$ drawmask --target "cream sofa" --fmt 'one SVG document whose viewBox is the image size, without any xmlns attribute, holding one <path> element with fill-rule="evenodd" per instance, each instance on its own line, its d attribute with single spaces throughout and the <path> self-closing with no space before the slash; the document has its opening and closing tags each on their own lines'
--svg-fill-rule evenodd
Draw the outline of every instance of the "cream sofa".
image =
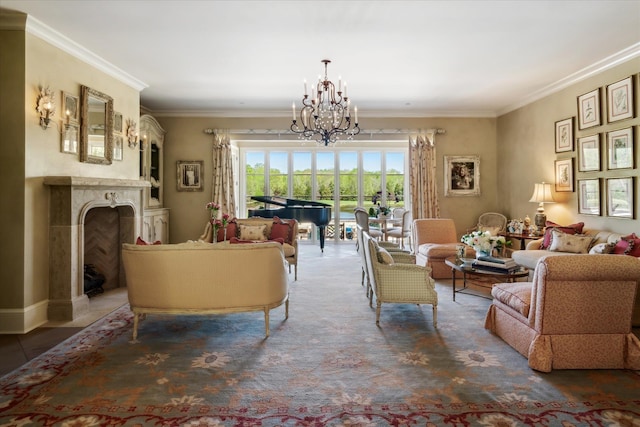
<svg viewBox="0 0 640 427">
<path fill-rule="evenodd" d="M 626 256 L 573 254 L 560 257 L 549 256 L 540 259 L 535 270 L 533 282 L 500 283 L 492 287 L 493 302 L 486 316 L 485 327 L 490 330 L 527 358 L 530 367 L 547 373 L 553 369 L 640 369 L 640 342 L 631 330 L 632 313 L 640 279 L 640 264 L 634 257 Z"/>
<path fill-rule="evenodd" d="M 291 272 L 291 266 L 294 265 L 294 279 L 297 280 L 298 248 L 297 235 L 298 237 L 298 222 L 294 219 L 281 219 L 280 222 L 286 223 L 290 226 L 288 234 L 286 238 L 282 232 L 277 234 L 284 239 L 283 250 L 285 258 L 289 266 L 289 272 Z M 273 237 L 272 232 L 274 221 L 278 221 L 276 218 L 251 217 L 249 218 L 235 218 L 234 221 L 238 226 L 235 231 L 235 233 L 231 232 L 226 235 L 227 239 L 235 238 L 243 238 L 240 234 L 240 225 L 255 226 L 265 226 L 264 233 L 264 238 L 267 240 Z M 211 243 L 213 240 L 213 230 L 211 224 L 208 222 L 203 233 L 199 238 L 199 241 Z"/>
<path fill-rule="evenodd" d="M 189 242 L 180 244 L 150 245 L 123 244 L 122 255 L 130 307 L 134 314 L 133 337 L 135 342 L 140 318 L 150 313 L 187 314 L 208 314 L 264 310 L 265 334 L 269 337 L 269 311 L 285 303 L 285 318 L 288 318 L 288 276 L 281 243 L 272 242 L 244 244 Z"/>
</svg>

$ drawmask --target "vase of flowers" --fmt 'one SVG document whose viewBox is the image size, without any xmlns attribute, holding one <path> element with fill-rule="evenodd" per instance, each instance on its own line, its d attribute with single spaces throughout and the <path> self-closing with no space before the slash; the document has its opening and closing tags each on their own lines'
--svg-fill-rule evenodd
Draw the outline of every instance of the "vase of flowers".
<svg viewBox="0 0 640 427">
<path fill-rule="evenodd" d="M 476 258 L 480 256 L 492 256 L 494 248 L 500 250 L 506 243 L 504 236 L 492 236 L 489 231 L 473 231 L 473 232 L 463 235 L 461 239 L 461 242 L 473 247 L 476 253 Z"/>
<path fill-rule="evenodd" d="M 210 202 L 205 205 L 206 209 L 210 211 L 210 218 L 213 219 L 217 219 L 219 210 L 220 210 L 220 205 L 214 202 Z"/>
<path fill-rule="evenodd" d="M 223 213 L 221 219 L 221 226 L 223 229 L 223 241 L 226 241 L 227 233 L 227 226 L 230 220 L 230 218 L 229 214 L 225 213 Z"/>
</svg>

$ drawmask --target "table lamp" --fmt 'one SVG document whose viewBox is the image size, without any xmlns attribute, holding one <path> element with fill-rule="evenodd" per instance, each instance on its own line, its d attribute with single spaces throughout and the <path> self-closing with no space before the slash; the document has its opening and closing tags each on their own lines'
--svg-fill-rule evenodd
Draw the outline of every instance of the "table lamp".
<svg viewBox="0 0 640 427">
<path fill-rule="evenodd" d="M 546 216 L 544 212 L 544 203 L 554 203 L 555 201 L 552 195 L 551 184 L 546 183 L 542 182 L 542 183 L 534 183 L 534 190 L 530 202 L 534 202 L 539 203 L 536 216 L 534 221 L 537 228 L 537 234 L 540 235 L 542 231 L 546 224 Z"/>
</svg>

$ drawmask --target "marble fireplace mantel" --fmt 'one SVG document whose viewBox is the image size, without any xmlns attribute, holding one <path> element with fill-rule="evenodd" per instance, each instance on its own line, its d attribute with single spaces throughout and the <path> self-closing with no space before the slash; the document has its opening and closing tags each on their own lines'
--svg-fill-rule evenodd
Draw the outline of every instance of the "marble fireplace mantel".
<svg viewBox="0 0 640 427">
<path fill-rule="evenodd" d="M 121 242 L 135 242 L 135 237 L 140 234 L 143 214 L 144 190 L 150 186 L 149 181 L 69 176 L 47 176 L 43 181 L 49 188 L 49 292 L 48 320 L 72 320 L 90 311 L 90 300 L 84 293 L 84 225 L 87 212 L 96 207 L 110 207 L 118 210 L 120 217 L 118 234 Z"/>
</svg>

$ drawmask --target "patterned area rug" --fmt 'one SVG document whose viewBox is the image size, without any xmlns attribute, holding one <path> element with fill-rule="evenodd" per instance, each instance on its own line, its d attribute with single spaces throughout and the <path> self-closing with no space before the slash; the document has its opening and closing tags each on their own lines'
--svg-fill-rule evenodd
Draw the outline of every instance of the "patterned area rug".
<svg viewBox="0 0 640 427">
<path fill-rule="evenodd" d="M 438 327 L 434 328 L 430 306 L 383 305 L 380 327 L 375 325 L 375 311 L 370 308 L 360 283 L 360 262 L 352 246 L 328 247 L 322 256 L 317 248 L 304 246 L 299 265 L 299 280 L 291 285 L 290 318 L 285 321 L 282 307 L 271 312 L 271 336 L 265 340 L 262 312 L 211 316 L 150 316 L 141 323 L 138 343 L 131 343 L 132 316 L 126 305 L 33 361 L 0 379 L 0 426 L 153 426 L 370 426 L 393 425 L 450 426 L 632 426 L 640 425 L 640 372 L 624 370 L 581 370 L 540 373 L 527 368 L 527 360 L 482 327 L 490 300 L 460 293 L 452 302 L 450 282 L 439 283 Z"/>
</svg>

